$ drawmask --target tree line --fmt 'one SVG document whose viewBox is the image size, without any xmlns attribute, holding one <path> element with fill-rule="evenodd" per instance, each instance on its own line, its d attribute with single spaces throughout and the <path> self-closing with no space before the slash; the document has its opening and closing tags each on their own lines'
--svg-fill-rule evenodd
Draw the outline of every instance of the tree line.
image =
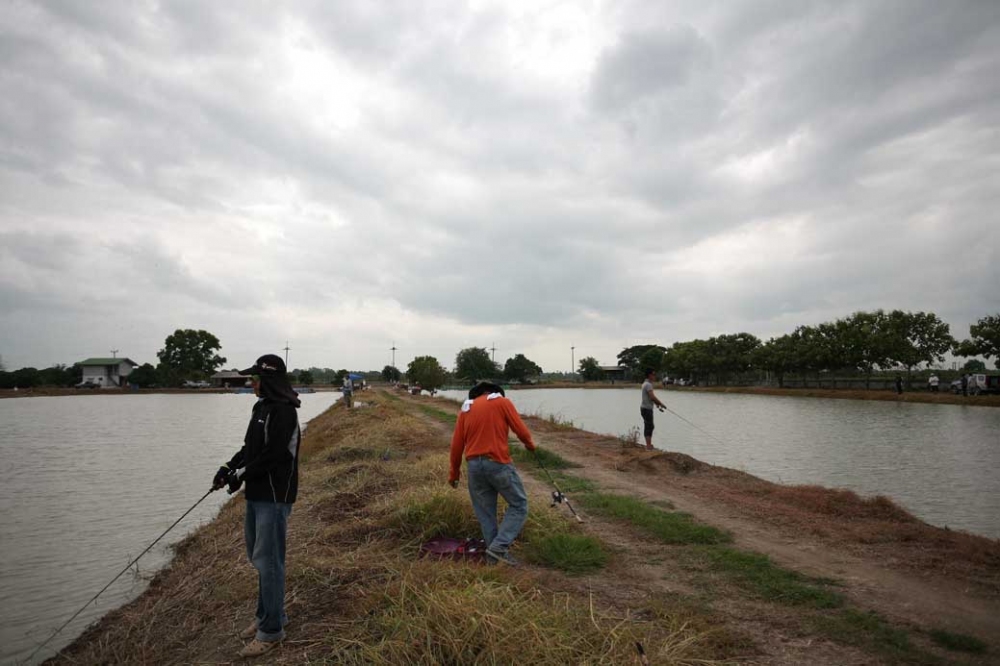
<svg viewBox="0 0 1000 666">
<path fill-rule="evenodd" d="M 863 376 L 867 387 L 874 373 L 888 371 L 905 371 L 908 376 L 918 367 L 942 362 L 947 352 L 964 357 L 981 356 L 994 360 L 1000 370 L 1000 314 L 983 317 L 970 327 L 970 337 L 960 341 L 951 336 L 948 325 L 933 313 L 876 310 L 872 312 L 857 312 L 847 317 L 813 326 L 800 326 L 790 333 L 763 341 L 745 332 L 674 343 L 670 348 L 659 345 L 639 345 L 625 348 L 618 355 L 618 363 L 635 379 L 640 379 L 645 368 L 692 380 L 726 384 L 733 380 L 770 373 L 781 387 L 787 375 L 806 376 L 837 372 Z M 585 380 L 602 379 L 603 373 L 593 356 L 580 360 L 580 372 Z M 971 367 L 986 366 L 974 358 L 967 364 Z"/>
</svg>

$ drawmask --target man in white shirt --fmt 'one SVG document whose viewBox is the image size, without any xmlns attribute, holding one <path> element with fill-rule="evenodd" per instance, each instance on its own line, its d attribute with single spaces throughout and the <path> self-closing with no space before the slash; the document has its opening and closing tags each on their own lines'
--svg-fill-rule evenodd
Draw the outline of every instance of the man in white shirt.
<svg viewBox="0 0 1000 666">
<path fill-rule="evenodd" d="M 646 443 L 646 449 L 651 450 L 654 448 L 652 444 L 652 434 L 654 429 L 653 416 L 653 405 L 655 404 L 660 411 L 664 411 L 665 406 L 655 395 L 653 391 L 653 383 L 656 378 L 656 372 L 651 368 L 645 368 L 645 379 L 641 389 L 641 400 L 640 413 L 642 417 L 644 425 L 644 436 Z"/>
</svg>

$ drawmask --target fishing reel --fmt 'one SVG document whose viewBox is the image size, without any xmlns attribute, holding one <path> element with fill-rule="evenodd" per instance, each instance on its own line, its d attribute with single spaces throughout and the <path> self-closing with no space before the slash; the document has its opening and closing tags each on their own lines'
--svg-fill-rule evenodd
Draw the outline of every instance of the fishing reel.
<svg viewBox="0 0 1000 666">
<path fill-rule="evenodd" d="M 554 507 L 558 504 L 562 504 L 566 499 L 565 495 L 561 492 L 557 490 L 553 490 L 551 494 L 552 498 L 552 502 L 550 507 Z"/>
</svg>

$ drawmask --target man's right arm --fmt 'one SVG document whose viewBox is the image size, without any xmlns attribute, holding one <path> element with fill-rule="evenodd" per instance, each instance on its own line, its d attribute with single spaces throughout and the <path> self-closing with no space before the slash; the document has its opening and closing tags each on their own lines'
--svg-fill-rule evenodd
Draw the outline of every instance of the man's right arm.
<svg viewBox="0 0 1000 666">
<path fill-rule="evenodd" d="M 464 413 L 460 412 L 458 417 L 452 439 L 450 451 L 450 464 L 449 483 L 455 485 L 460 477 L 461 463 L 465 445 L 464 430 Z"/>
<path fill-rule="evenodd" d="M 512 402 L 504 398 L 503 408 L 507 423 L 511 429 L 528 450 L 533 451 L 536 447 L 530 432 L 517 411 Z"/>
</svg>

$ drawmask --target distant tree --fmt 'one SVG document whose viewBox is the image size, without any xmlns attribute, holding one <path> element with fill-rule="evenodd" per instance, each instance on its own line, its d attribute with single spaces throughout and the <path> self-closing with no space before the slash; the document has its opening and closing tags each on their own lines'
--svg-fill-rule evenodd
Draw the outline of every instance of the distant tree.
<svg viewBox="0 0 1000 666">
<path fill-rule="evenodd" d="M 335 374 L 332 382 L 336 385 L 340 385 L 344 383 L 349 374 L 349 372 L 345 369 L 339 369 Z"/>
<path fill-rule="evenodd" d="M 312 373 L 308 370 L 298 370 L 298 383 L 308 387 L 314 383 L 314 377 Z"/>
<path fill-rule="evenodd" d="M 157 385 L 159 380 L 158 374 L 155 367 L 149 363 L 145 363 L 134 369 L 128 377 L 129 383 L 135 384 L 141 388 L 149 388 Z"/>
<path fill-rule="evenodd" d="M 1000 370 L 1000 314 L 983 317 L 970 327 L 970 338 L 957 345 L 955 349 L 955 354 L 966 357 L 977 355 L 995 359 L 996 368 Z"/>
<path fill-rule="evenodd" d="M 419 385 L 423 390 L 434 391 L 441 387 L 444 383 L 446 378 L 446 372 L 434 356 L 420 356 L 413 359 L 408 365 L 406 374 L 410 383 Z"/>
<path fill-rule="evenodd" d="M 213 374 L 218 367 L 226 362 L 226 358 L 215 354 L 222 347 L 217 337 L 204 330 L 179 329 L 165 339 L 164 348 L 157 352 L 160 363 L 159 372 L 169 385 L 176 385 L 187 379 L 204 379 Z"/>
<path fill-rule="evenodd" d="M 395 367 L 391 365 L 386 365 L 381 372 L 381 376 L 384 381 L 390 383 L 399 381 L 401 377 L 401 372 Z"/>
<path fill-rule="evenodd" d="M 943 361 L 945 353 L 955 346 L 955 339 L 950 335 L 949 326 L 932 313 L 918 312 L 914 313 L 895 310 L 888 314 L 887 333 L 889 337 L 888 362 L 903 367 L 907 370 L 908 383 L 913 369 L 923 363 L 931 364 L 935 361 Z"/>
<path fill-rule="evenodd" d="M 12 377 L 14 386 L 21 388 L 27 388 L 41 385 L 41 372 L 37 369 L 33 367 L 25 367 L 9 373 Z"/>
<path fill-rule="evenodd" d="M 979 359 L 969 359 L 962 367 L 962 372 L 984 372 L 986 369 L 986 363 Z"/>
<path fill-rule="evenodd" d="M 596 358 L 589 356 L 580 360 L 579 365 L 579 373 L 585 381 L 598 381 L 604 378 L 604 372 L 601 368 Z"/>
<path fill-rule="evenodd" d="M 463 349 L 457 354 L 454 373 L 457 378 L 469 382 L 495 378 L 500 374 L 499 369 L 491 359 L 485 348 L 470 347 Z"/>
<path fill-rule="evenodd" d="M 649 354 L 650 350 L 656 349 L 662 354 L 667 350 L 659 345 L 636 345 L 622 350 L 617 356 L 619 366 L 628 368 L 629 372 L 633 379 L 643 379 L 643 371 L 642 361 L 643 357 L 652 358 Z"/>
<path fill-rule="evenodd" d="M 658 346 L 653 346 L 642 353 L 638 359 L 638 367 L 640 375 L 645 378 L 645 368 L 652 368 L 657 374 L 661 373 L 664 367 L 666 350 L 662 347 Z"/>
<path fill-rule="evenodd" d="M 796 338 L 787 334 L 776 338 L 772 338 L 752 352 L 751 359 L 754 366 L 772 373 L 777 381 L 779 387 L 783 387 L 784 379 L 786 373 L 795 369 L 796 365 Z"/>
<path fill-rule="evenodd" d="M 870 379 L 876 369 L 888 367 L 891 363 L 892 340 L 888 316 L 881 309 L 874 312 L 857 312 L 846 318 L 837 321 L 832 326 L 824 324 L 820 326 L 820 331 L 831 331 L 826 341 L 832 346 L 828 349 L 827 358 L 834 362 L 835 367 L 849 366 L 858 369 L 865 377 L 866 388 L 870 387 Z"/>
<path fill-rule="evenodd" d="M 503 373 L 505 379 L 513 382 L 524 383 L 531 379 L 537 378 L 542 372 L 542 368 L 521 354 L 517 354 L 505 362 Z"/>
<path fill-rule="evenodd" d="M 58 364 L 40 371 L 39 379 L 39 385 L 46 386 L 63 387 L 75 385 L 73 369 L 62 364 Z"/>
</svg>

